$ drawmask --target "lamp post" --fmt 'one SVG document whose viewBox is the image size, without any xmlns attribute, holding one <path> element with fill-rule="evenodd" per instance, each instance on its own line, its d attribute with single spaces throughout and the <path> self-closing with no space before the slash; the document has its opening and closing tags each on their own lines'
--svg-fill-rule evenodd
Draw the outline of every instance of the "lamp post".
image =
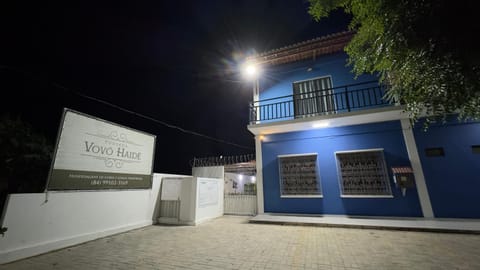
<svg viewBox="0 0 480 270">
<path fill-rule="evenodd" d="M 242 72 L 245 78 L 249 80 L 253 81 L 253 100 L 251 104 L 250 124 L 258 124 L 260 120 L 260 115 L 257 110 L 259 105 L 259 76 L 261 72 L 260 68 L 258 64 L 252 61 L 247 62 L 243 65 Z M 262 154 L 261 147 L 262 142 L 261 142 L 263 135 L 255 135 L 255 146 L 256 168 L 256 174 L 255 178 L 257 199 L 257 213 L 264 213 L 263 190 Z"/>
<path fill-rule="evenodd" d="M 258 105 L 259 97 L 259 79 L 260 70 L 258 65 L 252 62 L 247 62 L 243 65 L 242 70 L 243 76 L 248 80 L 253 82 L 253 97 L 251 105 L 251 114 L 250 121 L 253 122 L 259 121 L 259 115 L 256 110 L 256 105 Z"/>
</svg>

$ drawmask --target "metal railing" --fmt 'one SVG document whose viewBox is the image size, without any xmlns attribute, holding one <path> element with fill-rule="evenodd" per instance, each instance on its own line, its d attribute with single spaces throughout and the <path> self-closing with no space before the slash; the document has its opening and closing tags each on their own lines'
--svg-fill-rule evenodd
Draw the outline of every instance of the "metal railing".
<svg viewBox="0 0 480 270">
<path fill-rule="evenodd" d="M 257 124 L 263 121 L 267 121 L 283 120 L 308 117 L 319 115 L 335 114 L 376 107 L 392 105 L 384 99 L 386 85 L 378 85 L 378 81 L 370 81 L 368 82 L 340 86 L 322 90 L 296 94 L 261 100 L 250 104 L 250 124 Z"/>
</svg>

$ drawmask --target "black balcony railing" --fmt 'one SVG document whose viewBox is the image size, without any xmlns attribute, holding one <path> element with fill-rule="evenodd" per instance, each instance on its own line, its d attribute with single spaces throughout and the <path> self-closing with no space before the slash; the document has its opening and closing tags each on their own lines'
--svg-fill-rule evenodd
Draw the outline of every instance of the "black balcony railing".
<svg viewBox="0 0 480 270">
<path fill-rule="evenodd" d="M 250 124 L 257 124 L 261 122 L 267 122 L 307 117 L 321 115 L 335 114 L 391 105 L 384 97 L 386 86 L 379 85 L 377 81 L 371 81 L 362 83 L 340 86 L 328 89 L 297 94 L 261 100 L 250 104 Z"/>
</svg>

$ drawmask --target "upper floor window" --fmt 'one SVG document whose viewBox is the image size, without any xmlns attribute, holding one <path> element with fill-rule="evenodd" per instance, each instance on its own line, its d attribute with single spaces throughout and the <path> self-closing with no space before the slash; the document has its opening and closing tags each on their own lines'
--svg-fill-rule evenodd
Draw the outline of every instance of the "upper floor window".
<svg viewBox="0 0 480 270">
<path fill-rule="evenodd" d="M 333 112 L 335 111 L 335 105 L 332 87 L 332 81 L 330 75 L 325 77 L 322 77 L 308 80 L 295 82 L 293 83 L 294 103 L 294 107 L 295 117 L 304 117 Z"/>
<path fill-rule="evenodd" d="M 383 151 L 382 149 L 373 149 L 369 150 L 348 151 L 336 152 L 337 163 L 342 197 L 356 196 L 377 197 L 391 197 L 391 190 L 385 161 Z"/>
</svg>

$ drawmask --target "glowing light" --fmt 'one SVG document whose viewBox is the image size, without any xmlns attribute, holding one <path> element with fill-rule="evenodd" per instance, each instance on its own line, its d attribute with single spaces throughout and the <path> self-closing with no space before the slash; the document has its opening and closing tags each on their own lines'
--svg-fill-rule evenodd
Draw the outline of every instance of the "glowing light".
<svg viewBox="0 0 480 270">
<path fill-rule="evenodd" d="M 238 178 L 239 180 L 243 180 L 243 175 L 239 175 Z"/>
<path fill-rule="evenodd" d="M 313 124 L 312 127 L 315 128 L 324 128 L 329 126 L 330 125 L 329 122 L 320 122 Z"/>
<path fill-rule="evenodd" d="M 252 63 L 245 63 L 242 68 L 242 72 L 245 78 L 246 77 L 248 79 L 254 79 L 258 77 L 260 73 L 260 69 L 259 68 L 256 64 Z"/>
<path fill-rule="evenodd" d="M 250 65 L 246 67 L 246 74 L 250 76 L 252 76 L 256 73 L 257 69 L 256 66 L 252 65 Z"/>
<path fill-rule="evenodd" d="M 256 178 L 255 176 L 251 176 L 251 180 L 253 184 L 254 182 L 255 184 Z"/>
</svg>

